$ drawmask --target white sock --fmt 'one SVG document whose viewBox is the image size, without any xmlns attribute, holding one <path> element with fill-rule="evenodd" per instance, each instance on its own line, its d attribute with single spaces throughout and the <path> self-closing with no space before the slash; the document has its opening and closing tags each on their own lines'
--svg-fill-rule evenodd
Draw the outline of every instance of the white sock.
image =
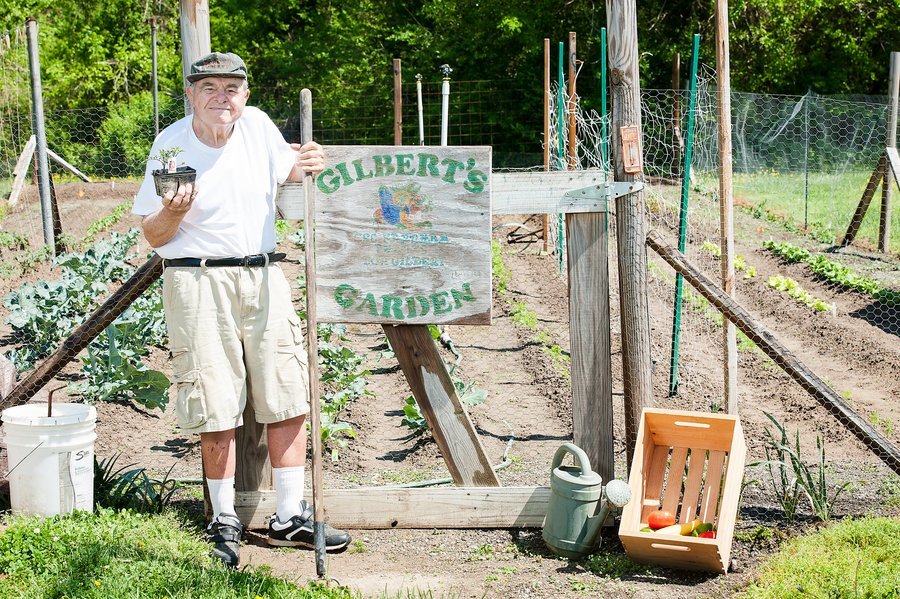
<svg viewBox="0 0 900 599">
<path fill-rule="evenodd" d="M 223 513 L 232 514 L 236 513 L 234 502 L 235 493 L 234 488 L 235 478 L 233 477 L 222 479 L 207 479 L 207 484 L 214 518 Z"/>
<path fill-rule="evenodd" d="M 283 523 L 288 522 L 291 517 L 300 514 L 300 502 L 303 498 L 305 466 L 294 467 L 272 468 L 273 476 L 276 493 L 277 505 L 276 513 L 278 520 Z"/>
</svg>

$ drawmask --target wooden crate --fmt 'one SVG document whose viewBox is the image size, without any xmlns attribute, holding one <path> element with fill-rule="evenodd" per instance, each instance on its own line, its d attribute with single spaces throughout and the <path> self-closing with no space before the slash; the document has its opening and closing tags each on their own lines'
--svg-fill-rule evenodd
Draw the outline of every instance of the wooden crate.
<svg viewBox="0 0 900 599">
<path fill-rule="evenodd" d="M 739 418 L 729 415 L 645 408 L 642 414 L 629 480 L 633 500 L 623 508 L 619 535 L 628 556 L 636 561 L 681 569 L 709 571 L 724 573 L 728 568 L 744 468 L 746 449 Z M 641 532 L 647 525 L 647 515 L 658 509 L 664 509 L 676 514 L 677 523 L 690 522 L 696 518 L 715 525 L 717 535 L 715 539 Z"/>
</svg>

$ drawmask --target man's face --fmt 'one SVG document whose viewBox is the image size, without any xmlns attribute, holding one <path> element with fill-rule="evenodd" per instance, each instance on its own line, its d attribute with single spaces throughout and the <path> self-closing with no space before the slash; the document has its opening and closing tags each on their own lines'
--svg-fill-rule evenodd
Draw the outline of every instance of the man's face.
<svg viewBox="0 0 900 599">
<path fill-rule="evenodd" d="M 207 77 L 196 82 L 187 88 L 187 94 L 194 112 L 194 117 L 200 120 L 204 124 L 210 126 L 232 125 L 241 115 L 249 95 L 249 90 L 245 86 L 245 80 L 231 77 Z"/>
</svg>

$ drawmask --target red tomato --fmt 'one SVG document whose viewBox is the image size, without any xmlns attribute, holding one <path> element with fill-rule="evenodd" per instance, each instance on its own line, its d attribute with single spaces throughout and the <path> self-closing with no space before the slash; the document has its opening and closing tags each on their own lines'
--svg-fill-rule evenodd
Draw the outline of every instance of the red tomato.
<svg viewBox="0 0 900 599">
<path fill-rule="evenodd" d="M 708 538 L 715 539 L 716 537 L 716 531 L 708 531 L 698 534 L 699 538 Z"/>
<path fill-rule="evenodd" d="M 675 516 L 669 510 L 658 510 L 649 514 L 647 523 L 649 527 L 655 530 L 670 526 L 675 524 Z"/>
</svg>

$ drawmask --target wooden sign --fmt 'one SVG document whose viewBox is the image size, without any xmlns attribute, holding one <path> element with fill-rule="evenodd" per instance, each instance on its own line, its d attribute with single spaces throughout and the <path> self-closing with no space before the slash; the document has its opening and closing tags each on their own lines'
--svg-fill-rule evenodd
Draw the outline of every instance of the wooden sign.
<svg viewBox="0 0 900 599">
<path fill-rule="evenodd" d="M 403 324 L 490 324 L 491 292 L 491 212 L 490 199 L 491 147 L 357 146 L 333 146 L 325 148 L 329 166 L 316 180 L 315 240 L 317 253 L 317 309 L 319 321 Z"/>
</svg>

